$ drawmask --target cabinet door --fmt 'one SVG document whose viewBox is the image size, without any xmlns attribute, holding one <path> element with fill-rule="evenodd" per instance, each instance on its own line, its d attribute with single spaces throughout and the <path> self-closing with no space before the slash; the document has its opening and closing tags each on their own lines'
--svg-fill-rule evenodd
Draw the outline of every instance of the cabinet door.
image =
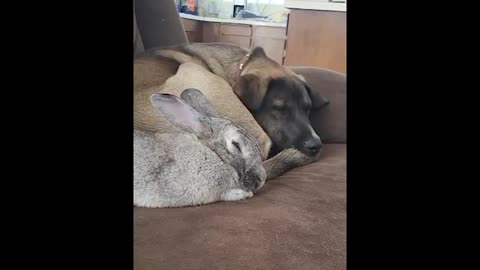
<svg viewBox="0 0 480 270">
<path fill-rule="evenodd" d="M 220 28 L 220 23 L 208 22 L 203 22 L 202 37 L 202 42 L 206 42 L 208 43 L 215 42 L 219 42 Z"/>
<path fill-rule="evenodd" d="M 346 73 L 346 12 L 337 12 L 310 10 L 302 10 L 292 9 L 289 16 L 288 27 L 288 37 L 285 62 L 285 65 L 292 66 L 314 66 L 333 70 L 342 73 Z"/>
<path fill-rule="evenodd" d="M 252 48 L 256 47 L 258 46 L 263 48 L 268 57 L 279 63 L 283 65 L 284 51 L 285 44 L 285 40 L 269 38 L 253 37 L 252 38 Z"/>
<path fill-rule="evenodd" d="M 219 41 L 222 42 L 234 44 L 246 48 L 250 48 L 250 43 L 251 27 L 250 25 L 226 24 L 220 24 L 220 32 Z"/>
<path fill-rule="evenodd" d="M 182 17 L 182 20 L 187 37 L 189 42 L 201 42 L 202 40 L 202 22 L 199 22 L 194 20 L 184 19 Z"/>
</svg>

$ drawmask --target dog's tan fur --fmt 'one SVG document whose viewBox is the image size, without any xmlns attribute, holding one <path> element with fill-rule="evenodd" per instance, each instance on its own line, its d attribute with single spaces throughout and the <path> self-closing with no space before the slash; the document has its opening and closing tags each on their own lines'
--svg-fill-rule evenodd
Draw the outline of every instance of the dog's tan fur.
<svg viewBox="0 0 480 270">
<path fill-rule="evenodd" d="M 216 47 L 200 44 L 191 44 L 184 47 L 175 49 L 151 50 L 134 62 L 134 128 L 144 130 L 159 131 L 164 133 L 175 132 L 174 128 L 154 111 L 149 100 L 150 95 L 157 92 L 164 92 L 178 94 L 186 88 L 196 88 L 202 91 L 207 96 L 218 111 L 244 128 L 257 138 L 262 154 L 262 158 L 266 160 L 271 141 L 243 104 L 235 95 L 241 97 L 245 88 L 242 84 L 246 81 L 238 79 L 242 77 L 255 76 L 257 85 L 257 98 L 261 99 L 267 90 L 268 82 L 272 78 L 295 75 L 292 71 L 268 58 L 251 55 L 247 65 L 239 73 L 239 64 L 248 52 L 244 49 L 220 44 Z M 295 167 L 304 165 L 318 160 L 319 156 L 309 157 L 294 149 L 286 149 L 274 157 L 265 161 L 264 165 L 268 175 L 267 179 L 272 179 Z"/>
</svg>

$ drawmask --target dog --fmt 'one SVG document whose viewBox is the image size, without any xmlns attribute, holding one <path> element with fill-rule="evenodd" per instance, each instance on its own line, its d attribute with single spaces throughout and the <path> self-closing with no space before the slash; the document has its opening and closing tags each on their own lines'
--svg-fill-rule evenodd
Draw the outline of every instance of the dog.
<svg viewBox="0 0 480 270">
<path fill-rule="evenodd" d="M 310 124 L 309 115 L 311 110 L 319 109 L 329 103 L 317 90 L 313 90 L 304 78 L 269 58 L 261 47 L 256 47 L 251 51 L 231 44 L 219 43 L 192 43 L 187 45 L 169 48 L 157 48 L 148 50 L 136 59 L 136 63 L 142 63 L 135 68 L 135 99 L 140 100 L 139 96 L 145 96 L 153 93 L 144 90 L 155 85 L 160 85 L 176 73 L 176 68 L 183 63 L 194 63 L 200 65 L 210 72 L 224 79 L 271 140 L 267 158 L 264 162 L 268 180 L 272 179 L 293 168 L 311 163 L 319 159 L 322 146 L 321 140 Z M 135 106 L 135 113 L 134 118 L 135 128 L 144 129 L 156 129 L 154 124 L 144 119 L 158 119 L 158 117 L 149 117 L 150 111 L 146 111 L 142 106 Z"/>
</svg>

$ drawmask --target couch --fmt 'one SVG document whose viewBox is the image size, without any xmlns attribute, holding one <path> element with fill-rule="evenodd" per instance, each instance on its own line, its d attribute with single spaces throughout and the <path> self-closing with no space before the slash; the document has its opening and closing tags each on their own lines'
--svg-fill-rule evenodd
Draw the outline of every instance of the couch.
<svg viewBox="0 0 480 270">
<path fill-rule="evenodd" d="M 328 70 L 312 67 L 290 67 L 296 72 L 304 76 L 314 88 L 321 89 L 321 93 L 330 100 L 330 104 L 318 111 L 313 111 L 311 117 L 312 125 L 324 143 L 321 159 L 315 163 L 294 169 L 275 179 L 267 182 L 262 190 L 251 199 L 237 202 L 221 202 L 198 207 L 160 209 L 134 208 L 134 266 L 135 270 L 166 269 L 308 269 L 337 270 L 346 269 L 346 75 Z M 134 55 L 143 50 L 154 47 L 188 43 L 179 15 L 175 10 L 174 1 L 136 0 L 135 5 L 134 28 Z"/>
</svg>

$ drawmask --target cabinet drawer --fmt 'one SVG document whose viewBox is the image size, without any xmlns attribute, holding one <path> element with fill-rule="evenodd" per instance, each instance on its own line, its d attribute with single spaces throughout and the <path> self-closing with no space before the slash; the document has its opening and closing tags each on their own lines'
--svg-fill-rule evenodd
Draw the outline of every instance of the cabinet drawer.
<svg viewBox="0 0 480 270">
<path fill-rule="evenodd" d="M 274 27 L 257 26 L 253 26 L 252 33 L 252 37 L 270 38 L 287 40 L 286 39 L 286 28 Z"/>
<path fill-rule="evenodd" d="M 220 28 L 220 34 L 223 35 L 229 35 L 242 36 L 246 36 L 250 37 L 251 33 L 251 27 L 248 25 L 242 25 L 226 24 L 222 24 Z"/>
</svg>

